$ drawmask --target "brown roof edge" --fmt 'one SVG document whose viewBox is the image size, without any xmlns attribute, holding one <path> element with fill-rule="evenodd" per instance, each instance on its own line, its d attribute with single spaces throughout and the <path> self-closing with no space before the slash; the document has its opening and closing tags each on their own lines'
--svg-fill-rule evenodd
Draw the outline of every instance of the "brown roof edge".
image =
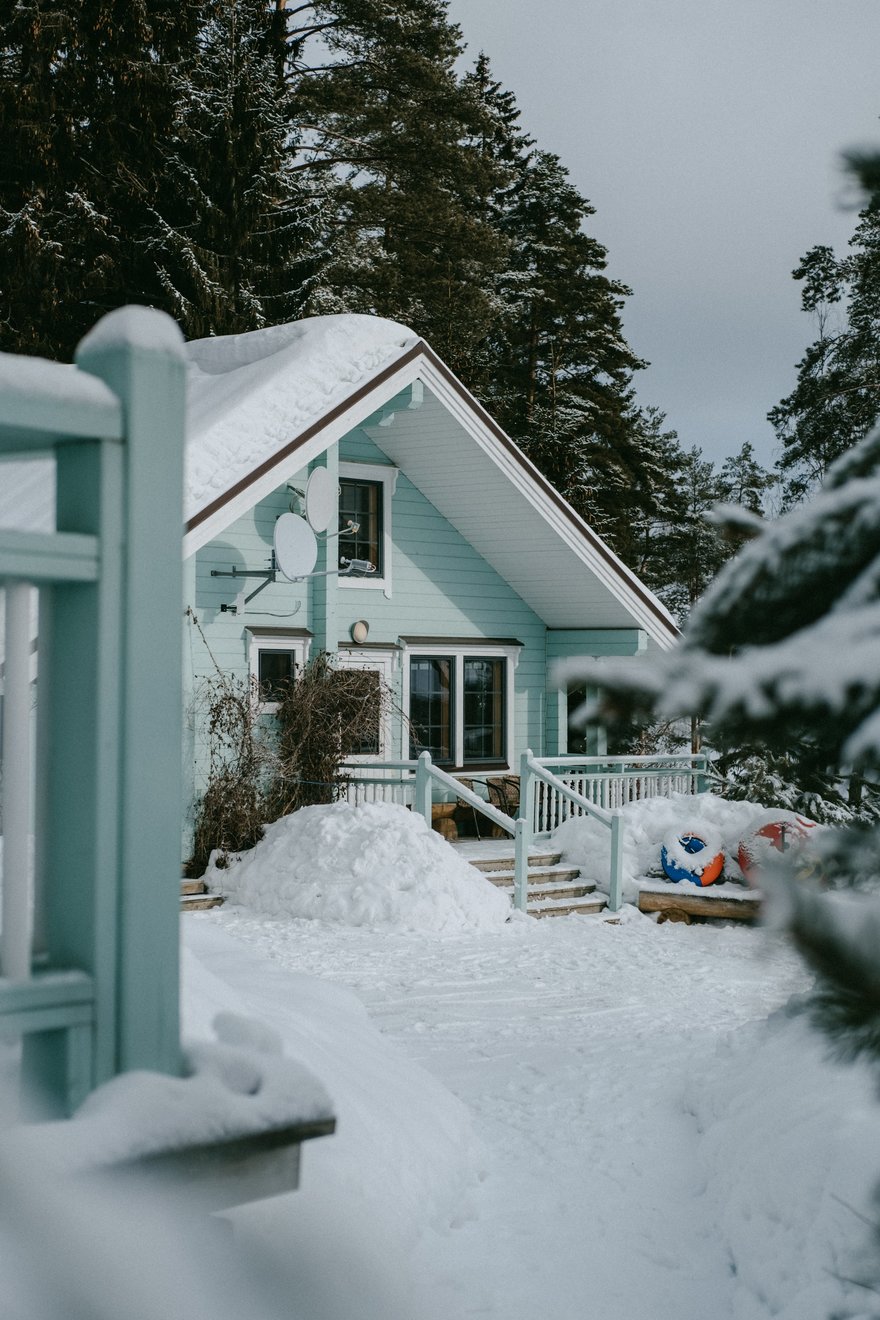
<svg viewBox="0 0 880 1320">
<path fill-rule="evenodd" d="M 186 532 L 192 531 L 281 461 L 294 454 L 319 432 L 392 376 L 402 367 L 424 352 L 426 346 L 420 339 L 411 348 L 387 365 L 383 370 L 360 386 L 351 394 L 314 422 L 301 433 L 266 460 L 253 469 L 243 478 L 191 518 L 186 525 Z"/>
<path fill-rule="evenodd" d="M 620 561 L 586 522 L 569 504 L 536 466 L 503 430 L 480 402 L 475 398 L 429 345 L 422 341 L 420 346 L 424 355 L 451 386 L 479 415 L 485 425 L 578 531 L 619 576 Z M 680 630 L 665 614 L 654 599 L 637 579 L 634 583 L 627 580 L 630 587 L 644 604 L 674 638 L 682 636 Z"/>
</svg>

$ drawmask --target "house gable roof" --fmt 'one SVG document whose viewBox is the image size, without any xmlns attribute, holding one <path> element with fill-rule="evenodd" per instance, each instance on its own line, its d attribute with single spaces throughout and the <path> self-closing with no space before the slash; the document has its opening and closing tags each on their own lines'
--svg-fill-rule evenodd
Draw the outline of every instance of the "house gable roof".
<svg viewBox="0 0 880 1320">
<path fill-rule="evenodd" d="M 401 324 L 375 317 L 348 315 L 315 318 L 236 336 L 196 341 L 184 348 L 189 362 L 185 556 L 221 534 L 232 522 L 355 427 L 365 426 L 380 448 L 551 628 L 642 628 L 652 644 L 666 650 L 679 637 L 676 625 L 663 606 L 549 483 L 426 343 Z M 51 526 L 54 501 L 54 465 L 44 460 L 4 465 L 0 505 L 0 525 L 20 526 L 23 506 L 30 526 Z M 370 426 L 370 419 L 418 378 L 425 385 L 425 407 L 407 413 L 407 425 Z"/>
<path fill-rule="evenodd" d="M 192 392 L 186 553 L 192 553 L 352 429 L 363 425 L 376 443 L 550 627 L 640 627 L 663 650 L 677 640 L 678 628 L 664 607 L 561 496 L 427 344 L 399 324 L 368 316 L 321 317 L 224 341 L 200 341 L 186 347 L 197 373 Z M 407 424 L 369 425 L 375 414 L 418 378 L 426 388 L 425 408 L 406 412 Z M 212 384 L 228 370 L 237 378 L 219 390 Z"/>
</svg>

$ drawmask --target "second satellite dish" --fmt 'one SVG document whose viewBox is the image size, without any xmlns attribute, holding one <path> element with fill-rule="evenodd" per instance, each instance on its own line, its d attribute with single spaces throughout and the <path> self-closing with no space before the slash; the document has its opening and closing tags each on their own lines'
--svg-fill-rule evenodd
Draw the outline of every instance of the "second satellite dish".
<svg viewBox="0 0 880 1320">
<path fill-rule="evenodd" d="M 278 569 L 288 578 L 294 580 L 308 576 L 314 568 L 317 558 L 317 539 L 311 526 L 300 516 L 288 512 L 281 515 L 275 523 L 274 538 L 275 561 Z"/>
<path fill-rule="evenodd" d="M 309 477 L 305 494 L 305 514 L 309 525 L 314 532 L 319 533 L 326 532 L 336 517 L 337 501 L 337 485 L 326 468 L 321 467 L 314 470 Z"/>
</svg>

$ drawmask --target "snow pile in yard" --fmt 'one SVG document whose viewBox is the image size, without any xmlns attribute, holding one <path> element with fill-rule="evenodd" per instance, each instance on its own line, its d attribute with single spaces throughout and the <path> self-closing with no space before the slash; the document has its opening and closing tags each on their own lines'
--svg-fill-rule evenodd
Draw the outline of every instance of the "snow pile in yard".
<svg viewBox="0 0 880 1320">
<path fill-rule="evenodd" d="M 650 875 L 662 875 L 660 856 L 662 846 L 684 834 L 693 833 L 708 841 L 707 860 L 720 850 L 725 854 L 723 877 L 742 883 L 745 879 L 737 861 L 739 842 L 762 826 L 772 821 L 805 819 L 791 812 L 742 801 L 729 801 L 710 793 L 692 795 L 677 793 L 669 796 L 652 798 L 629 804 L 623 808 L 623 874 L 624 896 L 630 902 L 637 897 L 638 881 Z M 587 816 L 569 818 L 554 833 L 554 843 L 564 851 L 565 860 L 578 865 L 584 875 L 607 888 L 610 862 L 610 830 L 599 821 Z M 681 850 L 683 864 L 692 866 L 694 859 Z"/>
<path fill-rule="evenodd" d="M 395 804 L 336 805 L 307 807 L 268 826 L 263 839 L 226 870 L 210 872 L 207 880 L 236 902 L 268 916 L 309 918 L 342 925 L 444 932 L 502 927 L 510 915 L 509 899 L 459 856 L 418 814 Z"/>
<path fill-rule="evenodd" d="M 412 331 L 396 322 L 373 316 L 350 314 L 308 318 L 292 323 L 233 336 L 206 338 L 186 345 L 185 352 L 190 364 L 188 382 L 188 440 L 186 462 L 186 516 L 193 515 L 294 439 L 417 341 Z"/>
</svg>

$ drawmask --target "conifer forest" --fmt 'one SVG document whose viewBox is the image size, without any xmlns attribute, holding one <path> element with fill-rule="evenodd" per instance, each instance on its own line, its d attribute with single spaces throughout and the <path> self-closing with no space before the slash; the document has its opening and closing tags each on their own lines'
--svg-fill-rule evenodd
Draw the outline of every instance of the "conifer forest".
<svg viewBox="0 0 880 1320">
<path fill-rule="evenodd" d="M 777 469 L 765 471 L 749 438 L 720 465 L 681 445 L 658 400 L 644 403 L 637 387 L 644 363 L 624 335 L 622 318 L 630 288 L 607 274 L 608 252 L 590 232 L 594 211 L 557 155 L 542 149 L 522 122 L 515 95 L 493 75 L 489 52 L 472 57 L 441 0 L 127 0 L 21 0 L 0 10 L 0 349 L 69 360 L 77 341 L 102 313 L 124 302 L 143 302 L 169 311 L 189 338 L 236 333 L 312 315 L 358 311 L 397 319 L 428 341 L 551 481 L 682 622 L 723 565 L 750 534 L 749 520 L 797 503 L 814 490 L 831 462 L 866 434 L 878 414 L 877 374 L 880 339 L 879 191 L 870 191 L 847 256 L 820 245 L 806 253 L 794 273 L 817 335 L 797 369 L 795 386 L 769 413 L 781 446 Z"/>
</svg>

